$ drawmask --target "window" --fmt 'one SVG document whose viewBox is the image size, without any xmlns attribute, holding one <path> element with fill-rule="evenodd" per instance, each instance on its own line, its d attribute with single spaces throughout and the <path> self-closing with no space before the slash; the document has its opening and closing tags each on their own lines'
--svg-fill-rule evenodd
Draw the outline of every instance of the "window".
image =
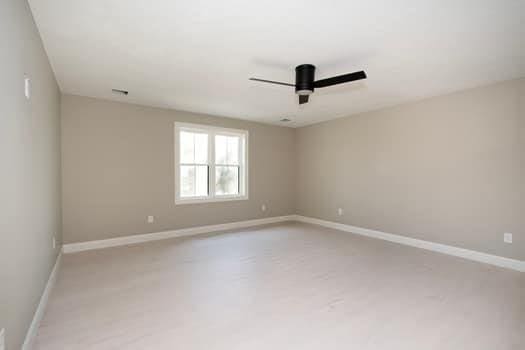
<svg viewBox="0 0 525 350">
<path fill-rule="evenodd" d="M 226 129 L 194 124 L 175 123 L 175 200 L 176 204 L 208 202 L 247 199 L 247 152 L 248 132 L 243 130 Z"/>
</svg>

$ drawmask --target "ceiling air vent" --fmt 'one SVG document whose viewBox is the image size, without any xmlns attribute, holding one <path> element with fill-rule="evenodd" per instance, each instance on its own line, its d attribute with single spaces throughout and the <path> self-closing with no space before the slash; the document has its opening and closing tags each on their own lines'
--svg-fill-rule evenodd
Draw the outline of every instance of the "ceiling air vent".
<svg viewBox="0 0 525 350">
<path fill-rule="evenodd" d="M 128 95 L 129 92 L 125 90 L 116 89 L 112 89 L 112 92 L 116 94 L 122 95 L 126 95 L 124 96 Z"/>
</svg>

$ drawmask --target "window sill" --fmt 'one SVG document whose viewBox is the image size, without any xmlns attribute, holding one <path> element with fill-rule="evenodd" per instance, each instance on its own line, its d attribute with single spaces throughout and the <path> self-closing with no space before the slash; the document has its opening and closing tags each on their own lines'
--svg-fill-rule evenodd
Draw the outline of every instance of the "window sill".
<svg viewBox="0 0 525 350">
<path fill-rule="evenodd" d="M 245 196 L 220 197 L 206 198 L 196 198 L 180 199 L 176 199 L 175 201 L 175 205 L 196 204 L 216 203 L 221 202 L 239 201 L 244 200 L 248 200 L 248 196 L 247 195 Z"/>
</svg>

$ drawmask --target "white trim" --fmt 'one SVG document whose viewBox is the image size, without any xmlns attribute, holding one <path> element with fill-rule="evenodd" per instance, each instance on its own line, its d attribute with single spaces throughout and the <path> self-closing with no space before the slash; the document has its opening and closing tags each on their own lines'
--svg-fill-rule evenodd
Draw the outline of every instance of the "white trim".
<svg viewBox="0 0 525 350">
<path fill-rule="evenodd" d="M 216 196 L 212 198 L 206 197 L 194 197 L 186 199 L 177 199 L 175 202 L 176 205 L 187 204 L 199 204 L 210 203 L 225 202 L 232 201 L 249 200 L 248 196 Z"/>
<path fill-rule="evenodd" d="M 294 221 L 295 217 L 294 215 L 273 217 L 221 224 L 202 226 L 152 233 L 132 235 L 109 239 L 90 241 L 85 242 L 64 244 L 62 249 L 65 254 L 95 249 L 126 245 L 159 240 L 178 237 L 188 236 L 212 232 L 241 228 L 287 221 Z"/>
<path fill-rule="evenodd" d="M 35 313 L 32 321 L 30 326 L 28 330 L 23 344 L 21 350 L 28 350 L 32 349 L 35 340 L 37 335 L 40 323 L 44 315 L 45 310 L 49 299 L 50 294 L 56 282 L 57 277 L 60 267 L 61 263 L 62 253 L 60 252 L 57 257 L 55 264 L 51 272 Z"/>
<path fill-rule="evenodd" d="M 174 176 L 175 198 L 175 205 L 195 204 L 202 203 L 219 202 L 235 200 L 245 200 L 249 198 L 249 186 L 248 182 L 249 174 L 249 152 L 249 131 L 240 129 L 234 129 L 218 127 L 208 125 L 174 122 L 174 161 L 175 167 Z M 208 160 L 207 165 L 209 170 L 208 183 L 208 196 L 181 198 L 179 193 L 180 187 L 179 181 L 180 179 L 180 161 L 179 163 L 180 150 L 179 131 L 186 131 L 198 133 L 205 133 L 208 137 Z M 215 135 L 235 136 L 240 138 L 239 153 L 239 194 L 235 195 L 215 195 Z"/>
<path fill-rule="evenodd" d="M 517 260 L 475 251 L 447 245 L 408 237 L 349 225 L 299 215 L 295 215 L 296 221 L 318 225 L 365 236 L 384 240 L 410 246 L 438 252 L 471 260 L 484 263 L 515 270 L 525 272 L 525 261 Z"/>
<path fill-rule="evenodd" d="M 211 131 L 218 132 L 224 134 L 231 134 L 232 136 L 236 136 L 241 132 L 248 133 L 248 131 L 240 129 L 228 128 L 220 127 L 212 125 L 204 124 L 200 124 L 181 122 L 176 121 L 175 124 L 182 129 L 185 129 L 191 131 L 208 133 L 206 132 Z"/>
</svg>

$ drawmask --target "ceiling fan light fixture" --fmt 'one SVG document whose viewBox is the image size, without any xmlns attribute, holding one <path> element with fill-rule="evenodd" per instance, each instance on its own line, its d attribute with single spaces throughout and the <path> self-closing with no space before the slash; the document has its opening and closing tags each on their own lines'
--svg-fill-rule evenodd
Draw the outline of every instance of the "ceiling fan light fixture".
<svg viewBox="0 0 525 350">
<path fill-rule="evenodd" d="M 298 90 L 295 92 L 299 95 L 305 96 L 308 95 L 309 95 L 314 91 L 310 90 L 304 89 L 302 90 Z"/>
</svg>

